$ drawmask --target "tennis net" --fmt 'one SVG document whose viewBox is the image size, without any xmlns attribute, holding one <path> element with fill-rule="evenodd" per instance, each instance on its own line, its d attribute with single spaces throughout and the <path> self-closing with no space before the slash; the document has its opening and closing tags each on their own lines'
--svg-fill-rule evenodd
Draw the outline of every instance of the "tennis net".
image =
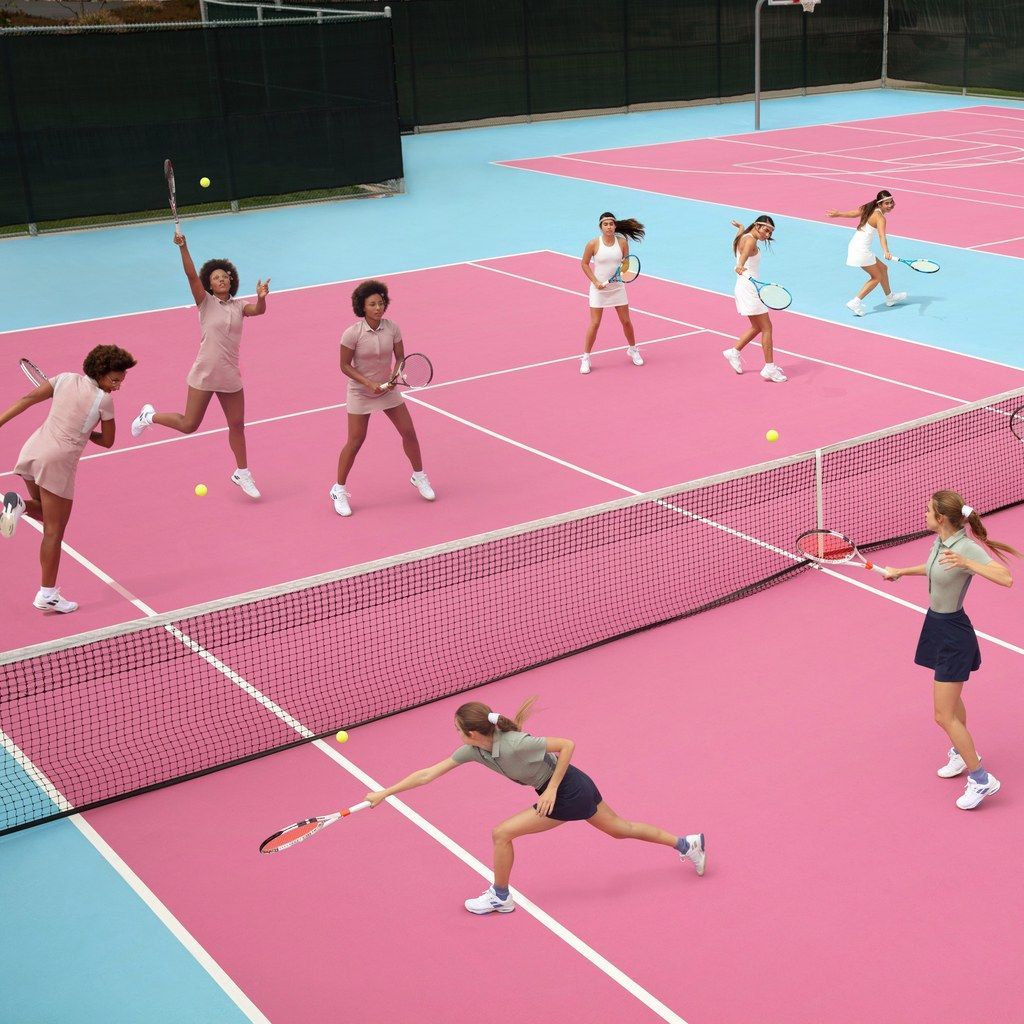
<svg viewBox="0 0 1024 1024">
<path fill-rule="evenodd" d="M 458 693 L 625 635 L 706 610 L 791 578 L 808 567 L 792 550 L 798 533 L 821 526 L 842 531 L 868 550 L 923 535 L 925 498 L 938 487 L 953 487 L 984 515 L 1024 502 L 1024 446 L 1010 430 L 1011 413 L 1024 403 L 1024 388 L 820 450 L 295 582 L 0 655 L 0 825 L 1 834 L 204 773 Z"/>
</svg>

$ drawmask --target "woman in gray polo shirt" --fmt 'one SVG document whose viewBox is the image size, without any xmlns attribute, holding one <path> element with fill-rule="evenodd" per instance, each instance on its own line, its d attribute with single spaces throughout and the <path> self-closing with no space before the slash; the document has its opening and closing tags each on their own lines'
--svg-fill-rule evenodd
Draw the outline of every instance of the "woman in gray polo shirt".
<svg viewBox="0 0 1024 1024">
<path fill-rule="evenodd" d="M 703 833 L 679 837 L 652 825 L 629 821 L 618 816 L 603 800 L 591 778 L 570 763 L 575 744 L 570 739 L 534 737 L 521 729 L 537 697 L 530 697 L 511 720 L 477 701 L 464 704 L 456 711 L 455 724 L 464 743 L 448 759 L 414 773 L 385 790 L 369 793 L 364 798 L 375 807 L 389 796 L 427 784 L 464 763 L 475 761 L 515 782 L 535 788 L 539 798 L 535 804 L 494 828 L 494 884 L 480 897 L 465 901 L 466 909 L 475 914 L 508 913 L 516 908 L 508 886 L 514 859 L 513 841 L 521 836 L 551 830 L 566 821 L 583 820 L 614 838 L 632 838 L 676 848 L 681 858 L 692 862 L 699 876 L 704 874 L 706 865 L 705 840 Z"/>
<path fill-rule="evenodd" d="M 926 564 L 904 568 L 886 568 L 886 579 L 893 581 L 906 576 L 928 576 L 929 606 L 915 656 L 915 663 L 934 670 L 933 694 L 935 719 L 951 740 L 947 764 L 938 769 L 939 777 L 950 778 L 969 772 L 965 792 L 955 801 L 960 809 L 973 809 L 1000 788 L 1000 782 L 982 767 L 971 735 L 967 729 L 967 713 L 962 697 L 962 686 L 981 663 L 980 649 L 974 629 L 962 606 L 973 575 L 977 575 L 1008 588 L 1013 582 L 1003 554 L 1021 555 L 1014 547 L 990 539 L 979 515 L 953 490 L 940 490 L 928 502 L 926 523 L 936 537 Z M 967 524 L 980 544 L 966 537 Z M 990 551 L 1002 561 L 993 561 Z"/>
</svg>

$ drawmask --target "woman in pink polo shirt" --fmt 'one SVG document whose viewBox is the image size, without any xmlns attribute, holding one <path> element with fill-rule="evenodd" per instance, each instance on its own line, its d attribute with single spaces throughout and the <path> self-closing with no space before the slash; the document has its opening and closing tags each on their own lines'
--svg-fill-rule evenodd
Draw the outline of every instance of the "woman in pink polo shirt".
<svg viewBox="0 0 1024 1024">
<path fill-rule="evenodd" d="M 404 450 L 413 470 L 411 481 L 424 499 L 434 501 L 435 494 L 423 469 L 420 447 L 409 411 L 400 392 L 389 385 L 394 371 L 405 355 L 402 336 L 398 325 L 383 316 L 390 302 L 387 286 L 382 281 L 368 280 L 358 285 L 352 294 L 352 308 L 359 320 L 345 331 L 341 338 L 340 365 L 342 373 L 348 378 L 347 407 L 347 441 L 339 456 L 337 481 L 329 493 L 336 511 L 341 516 L 351 516 L 347 479 L 359 450 L 365 439 L 371 414 L 383 410 L 401 435 Z"/>
<path fill-rule="evenodd" d="M 5 493 L 0 511 L 0 537 L 12 538 L 19 519 L 25 513 L 44 526 L 40 552 L 41 586 L 33 605 L 43 611 L 70 613 L 79 605 L 61 596 L 57 583 L 62 541 L 71 514 L 77 469 L 83 450 L 89 441 L 108 449 L 114 445 L 115 431 L 112 394 L 120 388 L 128 370 L 137 364 L 127 351 L 111 344 L 92 348 L 84 361 L 83 374 L 63 373 L 36 387 L 0 415 L 0 427 L 35 404 L 52 399 L 46 420 L 25 442 L 14 471 L 23 478 L 30 497 L 27 502 L 16 492 Z"/>
<path fill-rule="evenodd" d="M 248 496 L 255 499 L 261 497 L 248 468 L 244 424 L 244 390 L 239 368 L 239 357 L 243 318 L 264 315 L 270 279 L 257 281 L 255 304 L 235 297 L 239 287 L 239 276 L 234 264 L 225 259 L 208 260 L 197 273 L 184 236 L 176 232 L 173 242 L 180 247 L 184 271 L 198 309 L 202 335 L 198 356 L 187 378 L 188 391 L 184 413 L 157 413 L 151 404 L 145 404 L 130 428 L 134 437 L 138 437 L 154 423 L 188 434 L 194 433 L 202 423 L 213 396 L 217 396 L 227 420 L 229 444 L 237 462 L 237 468 L 230 479 Z"/>
</svg>

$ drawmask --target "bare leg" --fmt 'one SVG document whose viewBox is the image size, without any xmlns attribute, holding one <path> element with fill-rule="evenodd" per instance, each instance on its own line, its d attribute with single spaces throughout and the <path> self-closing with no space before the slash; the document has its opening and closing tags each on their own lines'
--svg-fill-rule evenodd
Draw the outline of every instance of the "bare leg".
<svg viewBox="0 0 1024 1024">
<path fill-rule="evenodd" d="M 237 469 L 247 469 L 247 454 L 244 427 L 244 388 L 232 393 L 216 393 L 226 418 L 229 435 L 229 445 L 235 457 Z"/>
<path fill-rule="evenodd" d="M 882 274 L 886 273 L 884 268 L 878 260 L 876 263 L 870 267 L 863 268 L 869 277 L 869 280 L 858 293 L 857 298 L 863 300 L 881 281 Z M 889 292 L 886 287 L 886 294 Z"/>
<path fill-rule="evenodd" d="M 588 819 L 588 823 L 606 834 L 618 839 L 634 839 L 667 846 L 676 847 L 679 837 L 658 827 L 644 823 L 629 821 L 620 817 L 603 800 L 598 806 L 597 813 Z"/>
<path fill-rule="evenodd" d="M 595 343 L 603 312 L 603 308 L 590 308 L 590 318 L 585 337 L 585 343 L 584 350 L 585 354 L 589 354 Z"/>
<path fill-rule="evenodd" d="M 26 510 L 25 514 L 42 524 L 43 518 L 40 489 L 35 482 L 26 480 L 25 483 L 30 496 L 25 502 Z"/>
<path fill-rule="evenodd" d="M 733 347 L 738 351 L 740 351 L 761 333 L 762 327 L 760 321 L 762 320 L 761 316 L 752 316 L 748 318 L 751 323 L 750 329 L 743 333 Z"/>
<path fill-rule="evenodd" d="M 43 535 L 40 551 L 41 587 L 56 587 L 61 553 L 61 545 L 74 502 L 39 487 Z"/>
<path fill-rule="evenodd" d="M 628 345 L 632 347 L 636 344 L 633 326 L 630 318 L 630 314 L 628 305 L 614 307 L 620 321 Z"/>
<path fill-rule="evenodd" d="M 978 769 L 980 762 L 972 738 L 966 727 L 966 711 L 961 698 L 963 683 L 946 683 L 934 682 L 933 687 L 935 721 L 947 734 L 953 746 L 960 752 L 969 772 Z M 963 718 L 957 713 L 962 710 Z"/>
<path fill-rule="evenodd" d="M 496 888 L 507 888 L 514 861 L 513 841 L 522 836 L 548 831 L 565 823 L 561 821 L 540 815 L 532 807 L 508 819 L 493 830 L 492 835 L 494 854 L 493 864 L 494 872 L 494 884 Z"/>
<path fill-rule="evenodd" d="M 418 440 L 408 407 L 403 404 L 384 411 L 399 432 L 403 443 L 403 448 L 414 472 L 423 472 L 422 459 Z"/>
<path fill-rule="evenodd" d="M 184 413 L 153 413 L 152 422 L 186 434 L 194 433 L 201 425 L 208 407 L 215 393 L 189 387 L 186 402 L 186 408 Z"/>
<path fill-rule="evenodd" d="M 762 314 L 758 319 L 762 321 L 761 328 L 762 341 L 761 342 L 765 364 L 770 364 L 774 362 L 773 355 L 773 328 L 772 323 L 768 314 Z"/>
<path fill-rule="evenodd" d="M 347 417 L 348 433 L 347 441 L 339 456 L 337 482 L 344 487 L 356 457 L 366 437 L 370 416 L 369 414 L 355 414 L 349 413 Z"/>
</svg>

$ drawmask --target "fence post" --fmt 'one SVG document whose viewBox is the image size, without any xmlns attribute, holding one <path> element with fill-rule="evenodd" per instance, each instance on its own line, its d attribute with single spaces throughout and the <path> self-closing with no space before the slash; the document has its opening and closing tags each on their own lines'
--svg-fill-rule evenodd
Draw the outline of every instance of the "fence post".
<svg viewBox="0 0 1024 1024">
<path fill-rule="evenodd" d="M 0 47 L 2 55 L 4 78 L 9 99 L 11 120 L 19 171 L 21 182 L 29 235 L 36 235 L 37 231 L 33 206 L 30 180 L 28 175 L 24 150 L 24 145 L 14 92 L 14 78 L 11 63 L 10 44 L 8 36 L 0 34 Z"/>
<path fill-rule="evenodd" d="M 963 0 L 962 8 L 963 16 L 963 47 L 962 70 L 962 95 L 966 97 L 968 89 L 968 58 L 970 42 L 970 13 L 968 5 L 968 0 Z"/>
<path fill-rule="evenodd" d="M 233 163 L 231 153 L 230 126 L 223 95 L 223 73 L 218 34 L 219 29 L 214 27 L 206 27 L 199 30 L 204 33 L 213 33 L 209 38 L 212 43 L 213 57 L 214 61 L 212 70 L 215 83 L 217 101 L 221 117 L 225 162 L 225 170 L 228 188 L 230 207 L 233 212 L 238 212 L 239 207 L 234 178 Z"/>
<path fill-rule="evenodd" d="M 883 5 L 883 23 L 882 46 L 881 83 L 881 88 L 887 88 L 888 68 L 888 50 L 890 7 L 890 0 L 884 0 Z"/>
<path fill-rule="evenodd" d="M 760 129 L 761 57 L 761 10 L 767 0 L 757 0 L 755 8 L 754 68 L 754 97 L 755 131 Z"/>
<path fill-rule="evenodd" d="M 523 28 L 523 41 L 525 88 L 526 115 L 528 122 L 532 117 L 532 96 L 530 66 L 529 29 L 529 0 L 522 0 L 521 4 Z"/>
<path fill-rule="evenodd" d="M 623 46 L 624 98 L 624 105 L 628 113 L 630 105 L 630 73 L 629 50 L 629 18 L 630 0 L 622 0 Z"/>
</svg>

